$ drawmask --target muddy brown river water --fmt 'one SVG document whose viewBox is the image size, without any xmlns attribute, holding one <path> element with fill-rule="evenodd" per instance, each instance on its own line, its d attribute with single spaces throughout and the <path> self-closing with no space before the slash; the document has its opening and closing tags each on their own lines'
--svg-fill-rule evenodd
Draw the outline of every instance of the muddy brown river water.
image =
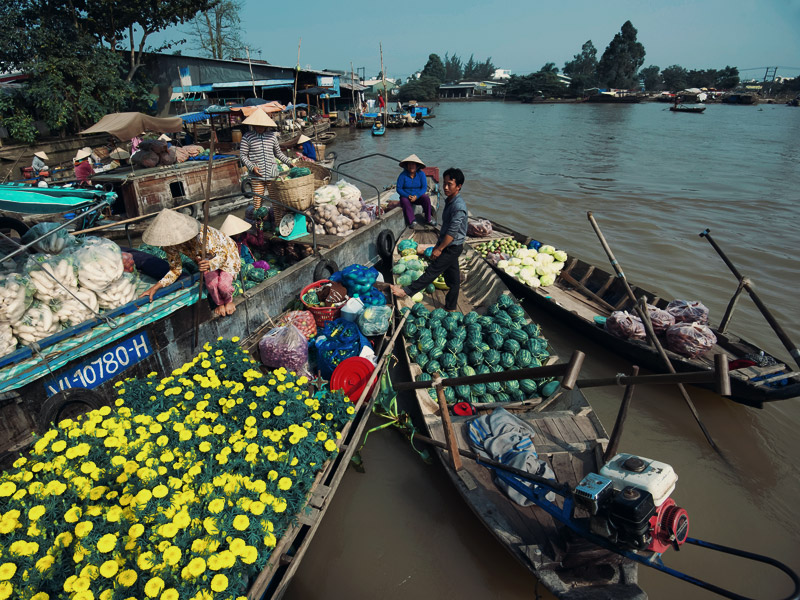
<svg viewBox="0 0 800 600">
<path fill-rule="evenodd" d="M 697 236 L 706 226 L 742 272 L 751 277 L 760 295 L 795 343 L 800 342 L 800 279 L 796 255 L 800 249 L 800 109 L 778 105 L 742 106 L 710 105 L 702 115 L 671 113 L 661 104 L 617 106 L 468 103 L 439 105 L 429 127 L 389 131 L 381 138 L 341 129 L 330 148 L 343 160 L 378 152 L 401 159 L 413 152 L 432 165 L 461 167 L 467 178 L 462 193 L 471 209 L 602 266 L 608 262 L 587 220 L 585 211 L 592 210 L 630 281 L 642 283 L 666 297 L 702 300 L 718 323 L 737 282 L 707 242 Z M 424 464 L 400 435 L 390 429 L 371 435 L 363 452 L 366 473 L 348 472 L 286 596 L 291 599 L 429 598 L 526 599 L 550 597 L 527 571 L 515 562 L 474 517 L 438 465 Z M 800 398 L 779 402 L 758 410 L 735 404 L 709 391 L 688 388 L 702 418 L 725 458 L 711 450 L 675 388 L 638 386 L 620 449 L 671 464 L 680 477 L 673 498 L 689 511 L 691 536 L 772 556 L 800 571 L 800 441 Z M 665 553 L 667 564 L 752 598 L 784 598 L 790 590 L 787 578 L 766 567 L 687 546 L 682 551 Z M 588 356 L 581 376 L 607 376 L 630 371 L 631 365 L 536 310 L 529 311 L 563 357 L 577 347 Z M 749 299 L 742 298 L 730 329 L 786 359 L 790 357 Z M 643 567 L 639 579 L 651 599 L 704 599 L 718 596 Z M 391 160 L 377 157 L 341 168 L 348 174 L 383 186 L 399 172 Z M 622 388 L 594 388 L 585 392 L 609 432 L 622 396 Z"/>
</svg>

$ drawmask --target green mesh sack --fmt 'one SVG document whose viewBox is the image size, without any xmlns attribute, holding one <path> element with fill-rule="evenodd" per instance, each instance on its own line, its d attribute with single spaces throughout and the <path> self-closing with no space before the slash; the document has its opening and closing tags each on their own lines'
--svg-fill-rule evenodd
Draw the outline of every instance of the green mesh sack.
<svg viewBox="0 0 800 600">
<path fill-rule="evenodd" d="M 294 167 L 289 170 L 288 174 L 288 178 L 292 179 L 302 177 L 311 174 L 311 170 L 306 167 Z"/>
</svg>

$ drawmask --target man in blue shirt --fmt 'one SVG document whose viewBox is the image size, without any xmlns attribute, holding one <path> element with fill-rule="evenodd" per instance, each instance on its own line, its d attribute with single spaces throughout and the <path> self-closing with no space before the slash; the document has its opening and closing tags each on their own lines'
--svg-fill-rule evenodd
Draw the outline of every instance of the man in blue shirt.
<svg viewBox="0 0 800 600">
<path fill-rule="evenodd" d="M 443 175 L 443 188 L 446 198 L 438 240 L 432 251 L 430 264 L 420 278 L 405 287 L 394 285 L 390 286 L 393 294 L 399 297 L 411 296 L 424 289 L 442 273 L 449 289 L 445 301 L 445 310 L 452 312 L 456 311 L 460 284 L 460 272 L 458 260 L 463 248 L 467 233 L 468 215 L 466 203 L 459 194 L 465 180 L 462 170 L 455 168 L 448 168 Z"/>
</svg>

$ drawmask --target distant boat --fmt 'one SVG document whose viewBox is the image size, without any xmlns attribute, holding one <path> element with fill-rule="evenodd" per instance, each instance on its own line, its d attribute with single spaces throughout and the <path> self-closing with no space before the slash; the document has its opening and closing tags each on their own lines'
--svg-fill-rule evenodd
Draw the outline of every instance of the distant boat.
<svg viewBox="0 0 800 600">
<path fill-rule="evenodd" d="M 615 92 L 602 92 L 589 96 L 586 101 L 590 103 L 620 103 L 624 104 L 641 102 L 641 97 L 635 93 L 624 91 L 617 91 Z"/>
<path fill-rule="evenodd" d="M 727 104 L 752 105 L 757 103 L 756 97 L 751 94 L 732 94 L 722 98 L 721 102 Z"/>
<path fill-rule="evenodd" d="M 377 136 L 381 136 L 385 134 L 386 128 L 382 126 L 379 122 L 376 122 L 372 127 L 372 135 Z"/>
<path fill-rule="evenodd" d="M 675 112 L 680 112 L 700 114 L 703 113 L 706 108 L 705 106 L 686 106 L 681 104 L 672 106 L 669 110 Z"/>
</svg>

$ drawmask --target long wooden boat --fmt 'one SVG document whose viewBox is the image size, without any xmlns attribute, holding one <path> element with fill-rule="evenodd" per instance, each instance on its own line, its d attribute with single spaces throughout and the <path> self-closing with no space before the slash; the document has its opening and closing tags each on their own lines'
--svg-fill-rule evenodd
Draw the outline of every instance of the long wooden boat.
<svg viewBox="0 0 800 600">
<path fill-rule="evenodd" d="M 694 106 L 676 105 L 671 107 L 670 106 L 670 111 L 675 112 L 691 113 L 696 114 L 700 114 L 704 112 L 706 108 L 705 106 Z"/>
<path fill-rule="evenodd" d="M 194 357 L 195 310 L 199 310 L 199 340 L 249 335 L 270 317 L 281 313 L 288 298 L 296 297 L 305 285 L 325 277 L 339 267 L 354 263 L 374 266 L 381 258 L 376 242 L 385 230 L 392 233 L 392 240 L 404 230 L 405 223 L 401 208 L 395 208 L 345 237 L 316 235 L 316 252 L 233 299 L 238 310 L 227 318 L 214 318 L 206 302 L 198 303 L 197 277 L 183 279 L 160 291 L 152 304 L 144 297 L 39 341 L 36 352 L 25 346 L 0 358 L 0 462 L 10 460 L 31 443 L 33 433 L 45 431 L 52 421 L 100 407 L 106 394 L 113 394 L 113 382 L 119 375 L 138 376 L 154 371 L 171 371 Z M 291 241 L 296 244 L 312 244 L 311 234 Z M 376 197 L 366 201 L 375 204 Z"/>
<path fill-rule="evenodd" d="M 603 268 L 571 255 L 567 248 L 568 260 L 554 285 L 543 288 L 531 288 L 498 269 L 496 271 L 516 294 L 524 296 L 585 335 L 636 364 L 656 372 L 664 372 L 664 367 L 657 352 L 646 342 L 619 338 L 607 332 L 603 326 L 598 324 L 597 317 L 608 317 L 613 311 L 624 310 L 632 312 L 633 304 L 625 293 L 623 283 L 616 275 Z M 800 396 L 800 372 L 796 372 L 782 361 L 755 345 L 729 332 L 722 332 L 710 325 L 717 338 L 717 344 L 701 357 L 691 359 L 665 349 L 676 372 L 696 372 L 714 369 L 714 355 L 723 354 L 731 361 L 763 353 L 775 363 L 770 366 L 754 366 L 732 369 L 730 373 L 732 400 L 752 407 L 763 408 L 764 403 Z M 474 246 L 488 239 L 511 237 L 526 245 L 532 238 L 500 224 L 493 223 L 492 238 L 469 238 L 467 243 Z M 660 294 L 630 283 L 636 297 L 646 296 L 651 304 L 663 309 L 671 299 L 662 298 Z"/>
<path fill-rule="evenodd" d="M 455 471 L 446 452 L 437 449 L 437 454 L 447 474 L 472 510 L 499 542 L 549 590 L 559 598 L 570 600 L 645 599 L 646 595 L 637 585 L 637 567 L 632 561 L 564 533 L 564 529 L 544 510 L 534 505 L 523 507 L 513 502 L 496 486 L 488 469 L 469 459 L 463 458 L 463 469 Z M 588 473 L 595 472 L 601 467 L 603 449 L 609 440 L 606 431 L 583 394 L 577 389 L 570 391 L 562 390 L 545 399 L 539 397 L 508 405 L 508 410 L 536 430 L 535 446 L 540 458 L 547 460 L 560 483 L 575 485 Z M 462 283 L 459 310 L 464 313 L 474 310 L 481 314 L 503 294 L 509 294 L 508 289 L 484 260 L 466 245 L 461 258 L 461 268 L 467 279 Z M 415 391 L 416 400 L 422 415 L 424 432 L 438 442 L 446 442 L 438 403 L 432 400 L 426 389 Z M 469 449 L 466 423 L 471 417 L 452 416 L 452 422 L 459 449 Z M 420 245 L 436 242 L 436 233 L 428 229 L 404 233 L 402 238 L 413 237 Z M 438 290 L 423 300 L 429 309 L 442 307 L 444 292 Z M 409 359 L 410 376 L 416 381 L 423 370 Z M 414 303 L 408 298 L 397 301 L 401 309 Z M 479 414 L 490 412 L 490 408 L 476 404 Z M 409 341 L 405 342 L 407 360 Z M 400 256 L 395 248 L 395 261 Z"/>
</svg>

